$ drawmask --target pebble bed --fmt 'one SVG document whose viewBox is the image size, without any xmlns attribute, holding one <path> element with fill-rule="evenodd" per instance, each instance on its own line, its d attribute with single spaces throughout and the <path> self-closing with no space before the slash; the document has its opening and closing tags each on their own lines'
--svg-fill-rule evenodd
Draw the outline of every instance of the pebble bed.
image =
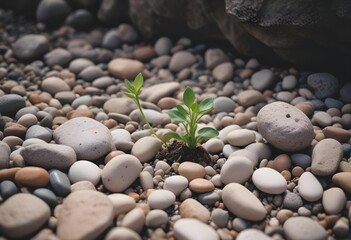
<svg viewBox="0 0 351 240">
<path fill-rule="evenodd" d="M 189 38 L 171 39 L 163 36 L 154 42 L 144 42 L 132 26 L 123 24 L 109 30 L 100 29 L 84 32 L 65 25 L 53 31 L 0 9 L 2 25 L 0 52 L 0 233 L 4 238 L 65 239 L 177 239 L 181 240 L 312 239 L 316 240 L 349 239 L 351 214 L 351 144 L 351 83 L 343 83 L 330 73 L 300 71 L 294 68 L 280 69 L 266 66 L 255 59 L 243 60 L 221 49 L 193 43 Z M 212 126 L 220 132 L 219 137 L 201 143 L 211 156 L 211 163 L 205 167 L 191 161 L 167 163 L 167 159 L 157 159 L 156 155 L 162 149 L 162 145 L 145 126 L 133 101 L 123 96 L 125 77 L 131 80 L 140 72 L 144 74 L 145 82 L 141 97 L 146 117 L 161 135 L 168 131 L 182 131 L 180 126 L 171 121 L 166 112 L 181 102 L 183 90 L 190 85 L 199 99 L 214 97 L 214 110 L 201 118 L 199 126 Z"/>
</svg>

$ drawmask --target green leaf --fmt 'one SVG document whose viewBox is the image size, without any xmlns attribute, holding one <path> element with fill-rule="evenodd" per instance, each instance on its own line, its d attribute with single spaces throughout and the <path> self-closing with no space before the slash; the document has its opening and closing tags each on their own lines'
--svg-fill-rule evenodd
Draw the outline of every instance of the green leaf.
<svg viewBox="0 0 351 240">
<path fill-rule="evenodd" d="M 192 107 L 190 107 L 193 112 L 195 113 L 199 113 L 199 105 L 195 102 L 190 106 Z"/>
<path fill-rule="evenodd" d="M 192 89 L 188 87 L 187 87 L 183 94 L 183 100 L 186 106 L 190 108 L 193 103 L 196 102 L 196 97 Z"/>
<path fill-rule="evenodd" d="M 213 104 L 214 100 L 213 98 L 207 98 L 202 101 L 201 102 L 199 105 L 199 112 L 202 113 L 207 113 L 211 111 L 213 107 L 214 103 Z"/>
<path fill-rule="evenodd" d="M 181 112 L 184 116 L 186 116 L 188 115 L 188 111 L 182 106 L 178 104 L 176 107 L 180 113 Z"/>
<path fill-rule="evenodd" d="M 198 132 L 198 136 L 200 136 L 202 138 L 213 138 L 218 136 L 219 134 L 219 133 L 216 129 L 209 127 L 205 127 L 201 129 Z"/>
<path fill-rule="evenodd" d="M 174 132 L 169 132 L 167 133 L 166 133 L 161 137 L 163 141 L 167 142 L 168 141 L 173 138 L 175 139 L 182 140 L 183 140 L 181 136 L 178 133 Z"/>
<path fill-rule="evenodd" d="M 136 92 L 135 89 L 134 85 L 128 80 L 126 78 L 124 82 L 127 88 L 130 92 L 135 93 Z"/>
<path fill-rule="evenodd" d="M 186 122 L 186 116 L 183 115 L 182 112 L 179 111 L 175 109 L 173 109 L 167 112 L 170 118 L 175 121 L 178 122 Z"/>
<path fill-rule="evenodd" d="M 136 91 L 140 90 L 142 86 L 144 81 L 143 80 L 143 75 L 140 73 L 135 77 L 134 82 L 134 87 Z"/>
<path fill-rule="evenodd" d="M 124 92 L 124 95 L 134 100 L 135 99 L 135 95 L 133 93 L 129 92 Z"/>
</svg>

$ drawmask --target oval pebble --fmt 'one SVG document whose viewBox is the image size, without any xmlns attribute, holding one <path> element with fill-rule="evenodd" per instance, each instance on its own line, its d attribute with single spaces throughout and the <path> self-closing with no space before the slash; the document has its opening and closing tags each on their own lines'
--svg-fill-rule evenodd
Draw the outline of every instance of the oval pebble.
<svg viewBox="0 0 351 240">
<path fill-rule="evenodd" d="M 220 208 L 216 208 L 212 210 L 211 215 L 211 219 L 218 227 L 223 228 L 227 226 L 229 217 L 228 211 L 224 210 Z"/>
<path fill-rule="evenodd" d="M 334 214 L 338 214 L 344 209 L 346 201 L 346 196 L 342 189 L 337 187 L 332 187 L 324 192 L 323 195 L 322 203 L 326 213 L 331 215 Z"/>
<path fill-rule="evenodd" d="M 179 175 L 186 177 L 188 180 L 189 181 L 190 181 L 196 178 L 203 178 L 206 174 L 205 168 L 201 165 L 197 163 L 191 162 L 184 162 L 180 164 L 178 169 Z"/>
<path fill-rule="evenodd" d="M 150 212 L 146 215 L 145 224 L 148 227 L 156 228 L 161 226 L 167 224 L 169 219 L 168 216 L 168 214 L 164 211 L 159 209 L 156 209 L 149 211 Z"/>
<path fill-rule="evenodd" d="M 176 176 L 171 176 L 165 179 L 163 188 L 172 192 L 177 196 L 184 190 L 188 187 L 188 182 L 187 178 L 184 177 L 179 175 L 174 175 Z"/>
<path fill-rule="evenodd" d="M 0 169 L 4 169 L 8 168 L 9 164 L 9 159 L 11 151 L 9 145 L 2 141 L 0 141 Z"/>
<path fill-rule="evenodd" d="M 341 173 L 336 173 L 332 178 L 333 183 L 340 187 L 345 191 L 348 193 L 351 193 L 351 172 L 339 172 Z"/>
<path fill-rule="evenodd" d="M 134 208 L 126 214 L 122 220 L 121 225 L 122 227 L 126 227 L 131 229 L 138 233 L 141 232 L 142 229 L 145 223 L 145 218 L 144 211 L 140 208 Z"/>
<path fill-rule="evenodd" d="M 124 227 L 116 227 L 114 228 L 113 228 L 107 233 L 106 238 L 105 240 L 127 240 L 125 239 L 132 240 L 141 240 L 141 238 L 138 233 L 128 228 Z"/>
<path fill-rule="evenodd" d="M 33 191 L 33 194 L 41 199 L 45 202 L 52 208 L 54 208 L 57 204 L 57 198 L 55 194 L 50 190 L 46 188 L 38 188 Z"/>
<path fill-rule="evenodd" d="M 144 137 L 135 142 L 131 150 L 131 154 L 138 158 L 142 163 L 151 161 L 156 155 L 160 150 L 162 144 L 157 138 L 153 137 Z"/>
<path fill-rule="evenodd" d="M 196 219 L 188 218 L 183 218 L 185 219 L 180 219 L 174 223 L 174 235 L 176 239 L 183 240 L 218 240 L 220 239 L 216 232 L 213 228 L 206 224 Z"/>
<path fill-rule="evenodd" d="M 231 154 L 228 156 L 228 160 L 229 159 L 235 156 L 242 156 L 248 158 L 251 162 L 254 169 L 257 166 L 258 162 L 258 157 L 256 153 L 249 151 L 246 149 L 241 149 L 236 151 L 235 151 Z"/>
<path fill-rule="evenodd" d="M 99 183 L 101 175 L 101 171 L 99 167 L 95 164 L 89 161 L 84 160 L 80 160 L 76 162 L 69 168 L 68 175 L 71 182 L 74 183 L 81 181 L 88 181 L 94 184 L 95 186 Z"/>
<path fill-rule="evenodd" d="M 283 226 L 284 232 L 286 236 L 289 240 L 296 239 L 308 239 L 321 240 L 325 240 L 327 239 L 327 235 L 325 229 L 317 222 L 307 217 L 300 216 L 298 217 L 294 217 L 290 218 L 285 222 Z"/>
<path fill-rule="evenodd" d="M 191 191 L 198 193 L 210 192 L 214 190 L 215 188 L 214 184 L 208 180 L 206 179 L 200 178 L 196 178 L 189 182 L 189 187 Z"/>
<path fill-rule="evenodd" d="M 3 199 L 6 199 L 12 196 L 18 192 L 18 189 L 14 182 L 13 182 L 9 180 L 5 180 L 0 183 L 0 194 Z"/>
<path fill-rule="evenodd" d="M 254 171 L 253 175 L 252 176 L 252 180 L 256 187 L 260 190 L 266 193 L 271 194 L 280 194 L 284 192 L 287 188 L 287 183 L 284 177 L 277 171 L 271 168 L 263 167 L 265 168 L 260 168 Z"/>
<path fill-rule="evenodd" d="M 239 129 L 237 130 L 231 131 L 227 136 L 227 140 L 231 145 L 240 147 L 242 146 L 246 146 L 255 141 L 256 137 L 255 133 L 253 131 L 245 129 Z"/>
<path fill-rule="evenodd" d="M 24 167 L 17 171 L 15 176 L 15 180 L 17 184 L 31 187 L 44 187 L 48 185 L 49 181 L 49 175 L 48 173 L 45 169 L 37 167 Z"/>
<path fill-rule="evenodd" d="M 120 193 L 116 193 L 108 195 L 109 198 L 112 202 L 113 203 L 115 216 L 117 216 L 121 214 L 124 214 L 135 208 L 136 204 L 135 200 L 131 197 L 127 195 Z"/>
<path fill-rule="evenodd" d="M 182 218 L 194 218 L 206 223 L 210 220 L 210 211 L 204 206 L 199 202 L 194 199 L 190 198 L 182 202 L 179 208 L 179 211 Z"/>
<path fill-rule="evenodd" d="M 220 153 L 223 149 L 224 145 L 223 141 L 219 139 L 213 138 L 214 139 L 209 139 L 203 146 L 206 151 L 211 154 Z"/>
<path fill-rule="evenodd" d="M 147 201 L 151 209 L 165 209 L 173 205 L 175 201 L 176 198 L 173 192 L 166 190 L 159 189 L 154 191 L 148 196 Z"/>
<path fill-rule="evenodd" d="M 59 196 L 65 197 L 66 196 L 70 193 L 71 184 L 69 179 L 67 175 L 59 170 L 55 169 L 49 171 L 49 180 L 53 191 Z"/>
<path fill-rule="evenodd" d="M 253 167 L 251 161 L 247 158 L 243 156 L 236 156 L 229 158 L 224 164 L 221 169 L 220 176 L 221 176 L 221 180 L 224 184 L 235 183 L 240 183 L 242 184 L 246 182 L 251 176 L 253 172 Z"/>
<path fill-rule="evenodd" d="M 298 184 L 298 189 L 301 197 L 306 200 L 312 202 L 319 200 L 322 196 L 323 194 L 323 190 L 322 186 L 315 176 L 311 173 L 309 172 L 305 172 L 300 176 Z"/>
<path fill-rule="evenodd" d="M 256 239 L 263 240 L 273 240 L 273 238 L 272 238 L 261 231 L 256 229 L 250 228 L 252 229 L 246 229 L 242 231 L 237 235 L 236 240 L 247 240 L 252 239 L 252 240 Z"/>
</svg>

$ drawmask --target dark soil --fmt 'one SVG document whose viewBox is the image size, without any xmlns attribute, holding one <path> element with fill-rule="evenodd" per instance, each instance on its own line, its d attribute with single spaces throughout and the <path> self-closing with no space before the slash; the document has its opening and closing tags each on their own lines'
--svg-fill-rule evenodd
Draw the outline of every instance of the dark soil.
<svg viewBox="0 0 351 240">
<path fill-rule="evenodd" d="M 204 166 L 209 165 L 210 165 L 211 160 L 210 156 L 206 150 L 203 147 L 199 146 L 195 147 L 197 148 L 190 148 L 183 144 L 182 142 L 174 141 L 166 148 L 165 148 L 160 152 L 157 154 L 156 158 L 161 159 L 165 159 L 170 165 L 175 162 L 177 162 L 181 163 L 186 161 L 190 161 L 198 163 Z"/>
</svg>

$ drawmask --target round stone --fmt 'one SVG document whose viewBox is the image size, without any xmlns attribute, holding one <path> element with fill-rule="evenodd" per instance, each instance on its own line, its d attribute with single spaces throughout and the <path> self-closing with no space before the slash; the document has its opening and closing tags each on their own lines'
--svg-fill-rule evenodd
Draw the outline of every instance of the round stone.
<svg viewBox="0 0 351 240">
<path fill-rule="evenodd" d="M 228 160 L 229 159 L 235 156 L 242 156 L 248 158 L 251 162 L 254 169 L 257 166 L 258 162 L 258 155 L 253 152 L 249 151 L 245 149 L 241 149 L 236 151 L 235 151 L 228 156 Z"/>
<path fill-rule="evenodd" d="M 221 82 L 226 82 L 232 79 L 234 75 L 234 67 L 232 63 L 229 63 L 228 62 L 220 64 L 213 69 L 212 74 L 215 80 Z"/>
<path fill-rule="evenodd" d="M 81 181 L 88 181 L 95 185 L 95 186 L 100 182 L 101 174 L 101 170 L 96 164 L 89 161 L 83 160 L 81 160 L 76 162 L 69 168 L 68 175 L 71 182 L 74 183 Z"/>
<path fill-rule="evenodd" d="M 122 227 L 126 227 L 131 229 L 139 233 L 141 232 L 145 223 L 145 214 L 142 208 L 135 208 L 126 214 L 122 220 L 121 225 Z"/>
<path fill-rule="evenodd" d="M 49 175 L 48 173 L 45 169 L 37 167 L 24 167 L 17 171 L 15 176 L 15 180 L 17 184 L 31 187 L 44 187 L 48 185 L 49 181 Z"/>
<path fill-rule="evenodd" d="M 201 178 L 198 178 L 191 180 L 189 184 L 189 187 L 191 191 L 198 193 L 210 192 L 214 190 L 215 188 L 214 184 L 208 180 Z"/>
<path fill-rule="evenodd" d="M 189 180 L 187 181 L 190 181 L 196 178 L 203 178 L 206 174 L 205 168 L 201 165 L 193 162 L 184 162 L 180 164 L 178 169 L 179 175 L 183 176 Z"/>
<path fill-rule="evenodd" d="M 175 222 L 174 227 L 174 235 L 176 239 L 183 240 L 218 240 L 220 239 L 215 230 L 207 224 L 204 223 L 196 219 L 188 218 L 183 218 Z"/>
<path fill-rule="evenodd" d="M 338 214 L 344 209 L 346 201 L 346 196 L 344 192 L 341 188 L 336 187 L 332 187 L 324 192 L 323 195 L 322 203 L 326 213 L 331 215 L 334 214 Z"/>
<path fill-rule="evenodd" d="M 125 239 L 132 240 L 141 240 L 141 238 L 138 233 L 128 228 L 124 227 L 115 227 L 110 230 L 106 236 L 106 240 L 121 240 Z"/>
<path fill-rule="evenodd" d="M 295 88 L 298 82 L 297 78 L 293 75 L 287 75 L 289 76 L 285 76 L 282 81 L 282 88 L 285 90 L 291 90 Z"/>
<path fill-rule="evenodd" d="M 59 170 L 55 169 L 49 171 L 49 180 L 53 191 L 59 196 L 65 197 L 66 196 L 70 193 L 71 184 L 69 179 L 67 175 Z"/>
<path fill-rule="evenodd" d="M 207 68 L 209 69 L 213 69 L 220 64 L 226 62 L 230 61 L 229 60 L 227 56 L 224 52 L 224 51 L 218 48 L 209 48 L 205 53 L 205 63 Z"/>
<path fill-rule="evenodd" d="M 253 228 L 249 229 L 246 229 L 242 231 L 237 235 L 236 240 L 243 240 L 252 239 L 269 240 L 273 240 L 273 238 L 272 238 L 261 231 Z"/>
<path fill-rule="evenodd" d="M 220 208 L 216 208 L 212 210 L 211 215 L 211 219 L 218 227 L 222 228 L 226 227 L 228 223 L 229 217 L 228 211 L 224 210 Z"/>
<path fill-rule="evenodd" d="M 51 129 L 38 125 L 34 125 L 29 128 L 28 129 L 26 133 L 25 139 L 35 138 L 40 139 L 48 143 L 49 142 L 52 140 L 52 133 Z"/>
<path fill-rule="evenodd" d="M 156 154 L 160 151 L 162 143 L 156 138 L 154 137 L 144 137 L 136 141 L 131 150 L 131 154 L 138 158 L 142 163 L 151 161 L 151 160 L 155 158 Z"/>
<path fill-rule="evenodd" d="M 282 102 L 274 102 L 263 107 L 259 112 L 257 116 L 257 127 L 259 131 L 266 140 L 274 146 L 282 150 L 291 152 L 303 149 L 310 145 L 314 137 L 314 133 L 312 125 L 309 119 L 305 114 L 295 107 L 289 104 Z"/>
<path fill-rule="evenodd" d="M 254 171 L 254 172 L 252 176 L 252 180 L 256 187 L 260 190 L 266 193 L 271 194 L 280 194 L 284 192 L 287 188 L 287 183 L 285 179 L 280 173 L 275 170 L 270 168 L 264 167 L 265 168 L 260 168 Z"/>
<path fill-rule="evenodd" d="M 273 84 L 274 80 L 274 75 L 272 71 L 268 69 L 263 69 L 253 74 L 251 78 L 251 84 L 255 90 L 262 91 L 268 88 Z"/>
<path fill-rule="evenodd" d="M 102 171 L 102 180 L 103 184 L 109 191 L 114 192 L 121 192 L 128 188 L 138 177 L 142 169 L 142 166 L 139 160 L 135 156 L 127 154 L 123 154 L 115 157 L 108 162 L 105 166 Z"/>
<path fill-rule="evenodd" d="M 332 178 L 333 183 L 340 187 L 345 191 L 348 193 L 351 193 L 351 172 L 339 172 L 341 173 L 336 173 Z"/>
<path fill-rule="evenodd" d="M 302 198 L 308 201 L 313 202 L 318 200 L 322 197 L 323 193 L 323 189 L 321 184 L 313 174 L 309 172 L 305 172 L 299 177 L 298 188 L 299 192 Z"/>
<path fill-rule="evenodd" d="M 215 98 L 214 103 L 214 109 L 217 113 L 221 112 L 225 112 L 228 113 L 233 112 L 234 109 L 236 105 L 234 101 L 231 98 L 222 96 L 220 97 Z"/>
<path fill-rule="evenodd" d="M 150 194 L 147 199 L 148 205 L 153 209 L 165 209 L 173 205 L 176 199 L 176 198 L 173 192 L 166 190 L 159 189 L 152 192 Z"/>
<path fill-rule="evenodd" d="M 231 145 L 240 147 L 249 145 L 249 144 L 254 142 L 256 140 L 256 136 L 255 132 L 250 130 L 244 129 L 236 129 L 238 130 L 231 131 L 227 136 L 227 140 Z"/>
<path fill-rule="evenodd" d="M 194 218 L 206 223 L 210 220 L 210 213 L 208 209 L 199 202 L 194 199 L 190 198 L 185 200 L 180 204 L 179 211 L 182 218 Z"/>
<path fill-rule="evenodd" d="M 213 139 L 209 139 L 203 146 L 206 151 L 211 154 L 219 153 L 222 152 L 224 145 L 223 141 L 219 139 L 215 138 L 211 138 Z"/>
<path fill-rule="evenodd" d="M 71 53 L 65 49 L 61 48 L 55 48 L 44 56 L 44 59 L 47 65 L 50 66 L 59 65 L 63 67 L 67 66 L 70 61 L 71 61 L 72 57 Z"/>
<path fill-rule="evenodd" d="M 288 239 L 306 239 L 325 240 L 328 238 L 325 229 L 317 222 L 307 217 L 303 217 L 298 216 L 300 217 L 294 217 L 290 218 L 284 223 L 283 228 L 285 234 Z"/>
<path fill-rule="evenodd" d="M 84 58 L 75 58 L 69 65 L 69 70 L 74 73 L 77 74 L 78 74 L 84 69 L 89 66 L 93 66 L 94 64 L 93 62 L 88 59 Z"/>
<path fill-rule="evenodd" d="M 68 16 L 71 11 L 71 9 L 67 2 L 63 0 L 41 0 L 37 8 L 36 15 L 37 20 L 46 24 L 51 25 L 57 25 L 64 22 L 65 18 Z"/>
<path fill-rule="evenodd" d="M 1 96 L 0 99 L 0 112 L 2 116 L 7 116 L 12 117 L 21 109 L 25 107 L 25 102 L 24 98 L 19 95 L 15 94 L 6 94 L 8 95 Z"/>
<path fill-rule="evenodd" d="M 186 51 L 179 51 L 172 56 L 169 65 L 169 70 L 171 70 L 173 72 L 178 72 L 193 65 L 196 61 L 196 60 L 195 56 L 191 53 Z"/>
<path fill-rule="evenodd" d="M 170 38 L 166 37 L 160 37 L 155 43 L 154 48 L 156 52 L 159 56 L 169 54 L 173 45 L 173 44 Z"/>
<path fill-rule="evenodd" d="M 144 70 L 144 66 L 142 62 L 135 60 L 124 58 L 116 58 L 109 62 L 108 67 L 108 72 L 113 76 L 120 79 L 126 79 L 133 80 L 138 74 Z"/>
<path fill-rule="evenodd" d="M 108 195 L 108 197 L 112 202 L 113 203 L 115 216 L 119 216 L 120 214 L 124 214 L 135 208 L 136 204 L 135 200 L 131 197 L 127 195 L 120 193 L 116 193 Z"/>
<path fill-rule="evenodd" d="M 11 151 L 10 147 L 5 142 L 1 141 L 0 142 L 0 169 L 3 169 L 8 168 L 9 164 L 9 159 Z"/>
<path fill-rule="evenodd" d="M 78 76 L 84 80 L 90 82 L 91 82 L 96 79 L 101 77 L 104 76 L 104 72 L 102 71 L 100 67 L 93 65 L 95 66 L 89 66 L 85 68 L 80 72 Z"/>
<path fill-rule="evenodd" d="M 161 226 L 167 224 L 169 219 L 168 216 L 168 214 L 164 211 L 159 209 L 155 209 L 153 210 L 152 210 L 146 215 L 145 224 L 148 227 L 156 228 Z"/>
<path fill-rule="evenodd" d="M 251 161 L 247 158 L 243 156 L 233 156 L 226 161 L 222 167 L 220 172 L 221 180 L 224 184 L 235 183 L 240 183 L 242 184 L 246 182 L 251 176 L 253 172 L 253 166 Z"/>
<path fill-rule="evenodd" d="M 188 182 L 187 178 L 184 177 L 179 175 L 174 175 L 176 176 L 171 176 L 165 179 L 163 188 L 172 192 L 177 196 L 184 190 L 188 187 Z"/>
<path fill-rule="evenodd" d="M 57 198 L 55 194 L 50 190 L 46 188 L 38 188 L 33 191 L 33 194 L 41 199 L 45 202 L 52 208 L 54 208 L 57 204 Z"/>
<path fill-rule="evenodd" d="M 337 92 L 339 84 L 338 80 L 332 75 L 328 73 L 315 73 L 308 76 L 307 81 L 308 86 L 314 90 L 314 94 L 317 98 L 322 99 L 332 96 L 333 94 Z"/>
<path fill-rule="evenodd" d="M 49 43 L 46 37 L 42 36 L 44 35 L 29 34 L 24 36 L 20 38 L 13 44 L 13 48 L 12 48 L 14 56 L 19 59 L 19 60 L 28 62 L 39 59 L 47 52 L 49 51 Z"/>
<path fill-rule="evenodd" d="M 238 101 L 241 106 L 246 107 L 252 106 L 256 105 L 256 104 L 264 101 L 265 100 L 263 94 L 260 92 L 256 90 L 251 89 L 249 90 L 245 90 L 239 93 L 238 96 Z"/>
<path fill-rule="evenodd" d="M 3 199 L 6 199 L 12 196 L 18 192 L 18 189 L 14 182 L 13 182 L 9 180 L 5 180 L 0 183 L 0 194 Z"/>
<path fill-rule="evenodd" d="M 53 96 L 57 93 L 59 92 L 66 91 L 70 91 L 70 87 L 69 86 L 65 81 L 60 78 L 56 77 L 50 77 L 43 80 L 41 86 L 42 90 L 49 93 Z"/>
<path fill-rule="evenodd" d="M 133 100 L 132 100 L 128 98 L 124 97 L 122 98 L 112 98 L 105 102 L 103 106 L 104 111 L 108 113 L 117 113 L 121 114 L 128 115 L 137 107 Z"/>
</svg>

